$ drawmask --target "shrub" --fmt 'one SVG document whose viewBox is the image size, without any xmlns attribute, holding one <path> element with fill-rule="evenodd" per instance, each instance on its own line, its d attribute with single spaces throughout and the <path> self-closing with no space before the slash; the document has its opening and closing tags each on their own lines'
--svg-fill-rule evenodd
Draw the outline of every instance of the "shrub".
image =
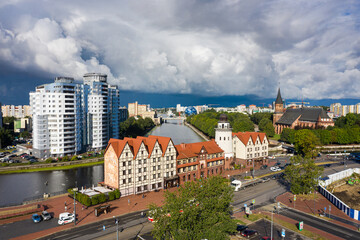
<svg viewBox="0 0 360 240">
<path fill-rule="evenodd" d="M 99 195 L 94 195 L 96 196 L 92 196 L 91 199 L 91 205 L 97 205 L 99 203 L 98 196 Z"/>
<path fill-rule="evenodd" d="M 119 189 L 117 189 L 113 191 L 115 194 L 115 198 L 118 199 L 119 199 L 121 194 L 120 193 Z"/>
<path fill-rule="evenodd" d="M 62 159 L 62 161 L 65 161 L 63 162 L 68 161 L 69 161 L 69 157 L 68 156 L 64 156 Z"/>
<path fill-rule="evenodd" d="M 71 159 L 71 161 L 76 161 L 77 160 L 77 156 L 75 154 Z"/>
<path fill-rule="evenodd" d="M 109 197 L 109 201 L 111 201 L 115 199 L 115 193 L 113 192 L 109 192 L 108 197 Z"/>
<path fill-rule="evenodd" d="M 53 158 L 49 157 L 51 158 L 47 158 L 45 162 L 48 163 L 52 163 L 53 162 Z"/>
<path fill-rule="evenodd" d="M 9 163 L 2 163 L 1 165 L 2 167 L 6 167 L 9 166 Z"/>
<path fill-rule="evenodd" d="M 87 206 L 91 206 L 92 204 L 92 202 L 90 198 L 88 197 L 90 196 L 85 195 L 83 201 L 84 199 L 83 204 Z"/>
<path fill-rule="evenodd" d="M 103 194 L 100 194 L 98 195 L 99 203 L 102 203 L 106 202 L 107 199 L 106 198 L 105 194 L 101 193 Z"/>
</svg>

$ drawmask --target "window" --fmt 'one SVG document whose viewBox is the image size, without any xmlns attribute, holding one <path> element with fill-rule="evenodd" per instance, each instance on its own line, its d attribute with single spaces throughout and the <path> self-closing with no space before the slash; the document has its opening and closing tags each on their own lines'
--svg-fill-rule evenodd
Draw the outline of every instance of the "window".
<svg viewBox="0 0 360 240">
<path fill-rule="evenodd" d="M 173 160 L 173 157 L 175 156 L 171 156 L 171 160 Z"/>
<path fill-rule="evenodd" d="M 148 190 L 147 189 L 147 186 L 144 186 L 144 191 Z"/>
<path fill-rule="evenodd" d="M 188 176 L 188 180 L 190 180 L 191 176 L 189 174 Z"/>
<path fill-rule="evenodd" d="M 167 156 L 166 158 L 167 162 L 169 160 L 169 156 Z"/>
<path fill-rule="evenodd" d="M 143 180 L 146 180 L 147 178 L 147 176 L 145 175 Z"/>
<path fill-rule="evenodd" d="M 160 156 L 158 159 L 158 162 L 162 161 L 161 160 Z"/>
<path fill-rule="evenodd" d="M 141 190 L 141 186 L 139 186 L 138 188 L 137 186 L 137 191 L 140 192 Z"/>
<path fill-rule="evenodd" d="M 158 170 L 162 169 L 161 168 L 161 165 L 158 165 Z"/>
<path fill-rule="evenodd" d="M 153 158 L 153 163 L 157 162 L 156 161 L 156 158 Z"/>
<path fill-rule="evenodd" d="M 128 172 L 128 174 L 131 174 L 131 169 L 129 169 Z"/>
<path fill-rule="evenodd" d="M 138 171 L 138 173 L 141 173 L 141 168 L 139 168 Z"/>
<path fill-rule="evenodd" d="M 196 179 L 196 173 L 193 174 L 193 179 Z"/>
<path fill-rule="evenodd" d="M 156 166 L 153 166 L 153 171 L 156 171 Z"/>
<path fill-rule="evenodd" d="M 184 174 L 183 179 L 184 182 L 186 179 Z"/>
<path fill-rule="evenodd" d="M 126 162 L 123 162 L 123 166 L 126 166 Z"/>
<path fill-rule="evenodd" d="M 123 184 L 126 184 L 126 179 L 123 179 Z"/>
<path fill-rule="evenodd" d="M 161 176 L 161 173 L 158 173 L 158 178 L 162 177 Z"/>
<path fill-rule="evenodd" d="M 152 189 L 156 189 L 156 184 L 152 184 Z"/>
<path fill-rule="evenodd" d="M 146 168 L 145 166 L 143 171 L 146 172 L 147 169 Z"/>
<path fill-rule="evenodd" d="M 123 171 L 123 175 L 126 175 L 126 171 L 124 169 Z"/>
<path fill-rule="evenodd" d="M 131 183 L 131 178 L 129 178 L 128 181 L 128 183 Z"/>
<path fill-rule="evenodd" d="M 171 168 L 175 167 L 174 166 L 173 162 L 172 164 L 171 162 Z"/>
<path fill-rule="evenodd" d="M 166 167 L 166 169 L 169 169 L 169 164 L 167 164 Z"/>
<path fill-rule="evenodd" d="M 143 163 L 146 164 L 146 159 L 144 159 Z"/>
<path fill-rule="evenodd" d="M 139 159 L 138 164 L 141 165 L 141 160 L 140 161 Z"/>
<path fill-rule="evenodd" d="M 153 179 L 156 179 L 156 174 L 153 174 Z"/>
<path fill-rule="evenodd" d="M 138 181 L 142 181 L 141 176 L 139 176 L 138 179 Z"/>
<path fill-rule="evenodd" d="M 158 183 L 158 186 L 159 188 L 162 187 L 162 183 Z"/>
</svg>

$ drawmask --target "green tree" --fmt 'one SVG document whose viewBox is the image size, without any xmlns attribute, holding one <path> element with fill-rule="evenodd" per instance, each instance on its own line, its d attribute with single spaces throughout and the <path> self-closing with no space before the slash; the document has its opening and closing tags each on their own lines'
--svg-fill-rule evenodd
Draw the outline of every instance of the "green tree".
<svg viewBox="0 0 360 240">
<path fill-rule="evenodd" d="M 31 134 L 27 131 L 22 132 L 20 133 L 20 137 L 24 138 L 25 139 L 32 137 L 31 136 Z"/>
<path fill-rule="evenodd" d="M 179 188 L 177 192 L 165 192 L 165 204 L 161 207 L 151 204 L 149 213 L 155 220 L 154 227 L 152 234 L 155 239 L 229 239 L 229 233 L 234 233 L 236 230 L 236 222 L 231 218 L 230 214 L 231 208 L 230 203 L 232 202 L 233 190 L 221 177 L 212 177 L 208 179 L 194 182 L 188 182 Z"/>
<path fill-rule="evenodd" d="M 293 144 L 295 140 L 295 130 L 293 129 L 288 128 L 284 128 L 280 136 L 280 140 L 286 142 Z"/>
<path fill-rule="evenodd" d="M 0 128 L 0 148 L 4 148 L 9 145 L 11 145 L 14 139 L 14 137 L 11 131 L 7 129 L 3 128 Z"/>
<path fill-rule="evenodd" d="M 272 120 L 272 115 L 274 114 L 270 113 L 263 113 L 257 112 L 259 113 L 255 113 L 250 116 L 251 121 L 256 124 L 260 124 L 261 120 L 266 119 L 270 120 L 271 122 Z"/>
<path fill-rule="evenodd" d="M 323 168 L 316 165 L 314 160 L 307 157 L 303 158 L 298 155 L 290 159 L 291 164 L 284 170 L 285 178 L 290 184 L 290 189 L 292 193 L 297 194 L 307 194 L 314 189 L 318 182 L 318 179 L 321 175 L 323 171 Z"/>
<path fill-rule="evenodd" d="M 268 137 L 273 137 L 275 134 L 275 129 L 273 125 L 271 120 L 267 118 L 263 118 L 260 122 L 258 126 L 259 126 L 259 130 L 266 133 Z"/>
<path fill-rule="evenodd" d="M 298 130 L 295 132 L 294 141 L 294 146 L 296 151 L 303 156 L 313 157 L 317 154 L 315 150 L 317 145 L 319 144 L 319 140 L 316 136 L 311 130 L 307 129 L 300 129 L 302 130 Z"/>
<path fill-rule="evenodd" d="M 14 117 L 3 117 L 3 122 L 4 124 L 8 124 L 15 123 L 13 122 L 17 119 Z"/>
</svg>

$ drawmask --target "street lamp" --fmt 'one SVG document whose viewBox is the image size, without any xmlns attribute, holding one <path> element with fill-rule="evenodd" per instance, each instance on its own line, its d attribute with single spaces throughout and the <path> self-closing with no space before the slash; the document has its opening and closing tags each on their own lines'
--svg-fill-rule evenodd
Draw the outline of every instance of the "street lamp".
<svg viewBox="0 0 360 240">
<path fill-rule="evenodd" d="M 117 238 L 115 239 L 119 240 L 119 228 L 118 224 L 119 222 L 118 217 L 117 219 L 114 215 L 113 217 L 115 220 L 115 222 L 117 226 Z M 125 229 L 121 228 L 120 231 L 121 232 Z"/>
<path fill-rule="evenodd" d="M 78 188 L 73 188 L 74 196 L 74 226 L 76 226 L 76 193 L 78 190 Z"/>
</svg>

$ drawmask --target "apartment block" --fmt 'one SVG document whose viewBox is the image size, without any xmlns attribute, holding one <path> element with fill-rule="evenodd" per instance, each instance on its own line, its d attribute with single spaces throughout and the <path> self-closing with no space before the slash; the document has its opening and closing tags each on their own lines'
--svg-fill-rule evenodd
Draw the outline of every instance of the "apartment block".
<svg viewBox="0 0 360 240">
<path fill-rule="evenodd" d="M 71 155 L 87 150 L 92 149 L 96 150 L 106 148 L 108 140 L 112 137 L 118 137 L 116 130 L 119 120 L 116 121 L 116 108 L 119 104 L 119 93 L 114 86 L 110 92 L 107 82 L 107 75 L 94 73 L 84 74 L 84 83 L 75 82 L 73 78 L 65 77 L 57 77 L 53 83 L 43 85 L 36 87 L 36 91 L 30 93 L 30 104 L 32 108 L 33 118 L 33 147 L 34 155 L 41 158 Z M 110 98 L 113 103 L 108 103 Z"/>
<path fill-rule="evenodd" d="M 171 139 L 167 137 L 153 136 L 148 137 L 126 138 L 122 140 L 116 139 L 110 139 L 104 155 L 104 185 L 120 190 L 122 196 L 147 192 L 174 186 L 178 184 L 178 177 L 176 174 L 176 149 Z"/>
<path fill-rule="evenodd" d="M 28 105 L 17 105 L 19 106 L 11 105 L 3 105 L 2 107 L 1 105 L 1 110 L 3 117 L 8 117 L 23 118 L 29 116 L 31 116 L 31 107 Z"/>
</svg>

